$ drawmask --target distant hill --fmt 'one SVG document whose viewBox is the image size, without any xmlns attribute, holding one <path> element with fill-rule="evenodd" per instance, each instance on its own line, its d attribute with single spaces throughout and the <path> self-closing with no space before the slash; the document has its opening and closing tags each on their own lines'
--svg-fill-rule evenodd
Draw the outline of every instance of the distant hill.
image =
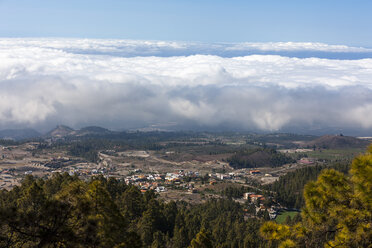
<svg viewBox="0 0 372 248">
<path fill-rule="evenodd" d="M 355 137 L 338 135 L 324 135 L 312 141 L 306 142 L 304 146 L 321 148 L 332 149 L 354 148 L 362 148 L 368 146 L 369 142 L 369 141 L 356 138 Z"/>
<path fill-rule="evenodd" d="M 79 129 L 81 130 L 76 131 L 76 134 L 74 134 L 78 136 L 93 135 L 103 135 L 112 133 L 113 132 L 109 130 L 101 127 L 95 126 L 88 126 L 90 127 L 86 127 Z"/>
<path fill-rule="evenodd" d="M 67 126 L 63 125 L 58 125 L 57 127 L 50 131 L 44 136 L 48 137 L 52 137 L 56 138 L 65 137 L 74 134 L 75 130 Z"/>
<path fill-rule="evenodd" d="M 288 157 L 281 153 L 280 153 L 273 149 L 265 148 L 259 148 L 255 149 L 243 150 L 238 152 L 229 158 L 227 160 L 232 167 L 236 169 L 245 168 L 268 167 L 277 167 L 288 163 L 295 162 L 292 158 Z"/>
<path fill-rule="evenodd" d="M 97 136 L 109 134 L 115 133 L 114 132 L 104 128 L 96 126 L 90 126 L 82 128 L 79 130 L 74 130 L 73 128 L 63 125 L 58 125 L 57 127 L 45 134 L 45 137 L 61 138 L 69 136 L 75 137 L 88 136 L 90 135 Z"/>
<path fill-rule="evenodd" d="M 8 129 L 4 130 L 0 130 L 0 139 L 4 139 L 19 140 L 35 138 L 40 137 L 41 135 L 40 133 L 33 129 Z"/>
</svg>

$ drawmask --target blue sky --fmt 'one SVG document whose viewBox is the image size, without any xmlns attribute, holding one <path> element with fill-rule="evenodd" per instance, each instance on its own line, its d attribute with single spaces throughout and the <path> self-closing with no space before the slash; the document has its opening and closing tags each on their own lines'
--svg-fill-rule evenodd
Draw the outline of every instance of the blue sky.
<svg viewBox="0 0 372 248">
<path fill-rule="evenodd" d="M 115 0 L 9 0 L 0 0 L 0 37 L 71 37 L 94 38 L 114 38 L 156 40 L 172 40 L 214 42 L 263 42 L 292 41 L 301 42 L 306 41 L 357 46 L 372 47 L 372 1 L 364 0 L 320 0 L 305 1 L 291 0 L 230 1 L 224 0 L 136 0 L 129 1 Z"/>
</svg>

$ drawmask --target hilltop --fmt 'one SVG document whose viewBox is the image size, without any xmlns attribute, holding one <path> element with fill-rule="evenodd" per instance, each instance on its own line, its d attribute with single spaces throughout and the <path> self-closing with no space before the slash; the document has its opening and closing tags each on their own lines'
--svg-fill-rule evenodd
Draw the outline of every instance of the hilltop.
<svg viewBox="0 0 372 248">
<path fill-rule="evenodd" d="M 48 137 L 63 137 L 68 136 L 74 133 L 75 131 L 75 130 L 67 126 L 63 125 L 58 125 L 57 127 L 48 132 L 45 136 Z"/>
<path fill-rule="evenodd" d="M 313 140 L 305 143 L 305 146 L 311 147 L 322 148 L 333 149 L 354 148 L 360 148 L 367 147 L 369 143 L 367 140 L 364 140 L 349 136 L 337 135 L 325 135 Z"/>
<path fill-rule="evenodd" d="M 113 133 L 113 132 L 107 129 L 101 127 L 95 126 L 90 126 L 82 128 L 78 130 L 76 130 L 70 127 L 63 125 L 58 125 L 57 127 L 50 131 L 44 136 L 48 137 L 59 138 L 70 136 L 76 136 L 97 135 L 102 135 L 109 134 Z"/>
</svg>

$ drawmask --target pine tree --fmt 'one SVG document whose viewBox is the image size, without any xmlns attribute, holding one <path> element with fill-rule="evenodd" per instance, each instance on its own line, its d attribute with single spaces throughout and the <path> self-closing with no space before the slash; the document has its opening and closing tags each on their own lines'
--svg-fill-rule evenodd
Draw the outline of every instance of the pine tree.
<svg viewBox="0 0 372 248">
<path fill-rule="evenodd" d="M 196 236 L 191 242 L 191 246 L 190 244 L 189 248 L 213 248 L 213 247 L 210 236 L 208 234 L 205 230 L 206 229 L 201 229 L 199 233 Z"/>
<path fill-rule="evenodd" d="M 300 246 L 307 247 L 371 247 L 372 241 L 372 145 L 366 153 L 355 158 L 352 163 L 350 173 L 351 176 L 346 176 L 339 172 L 332 169 L 326 169 L 319 176 L 317 181 L 308 183 L 304 190 L 305 206 L 302 211 L 302 221 L 292 226 L 286 225 L 279 225 L 272 222 L 268 222 L 263 225 L 260 230 L 263 237 L 274 243 L 279 242 L 281 247 L 296 247 Z"/>
</svg>

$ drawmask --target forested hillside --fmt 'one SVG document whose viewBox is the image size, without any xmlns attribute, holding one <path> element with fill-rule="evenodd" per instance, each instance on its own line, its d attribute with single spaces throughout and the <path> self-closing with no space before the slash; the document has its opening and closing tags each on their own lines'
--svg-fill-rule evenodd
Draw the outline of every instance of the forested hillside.
<svg viewBox="0 0 372 248">
<path fill-rule="evenodd" d="M 102 177 L 92 178 L 88 183 L 66 174 L 56 174 L 48 180 L 34 178 L 28 175 L 21 185 L 9 191 L 0 191 L 0 247 L 151 247 L 170 247 L 181 248 L 188 247 L 193 239 L 194 248 L 199 242 L 210 244 L 214 247 L 264 247 L 264 243 L 259 236 L 258 232 L 261 221 L 257 219 L 244 220 L 242 205 L 226 199 L 210 200 L 203 204 L 192 206 L 183 202 L 176 203 L 172 202 L 166 203 L 157 199 L 153 191 L 148 191 L 142 194 L 136 186 L 129 186 L 122 182 L 111 178 L 107 180 Z"/>
<path fill-rule="evenodd" d="M 241 150 L 237 152 L 232 156 L 227 159 L 227 161 L 234 169 L 241 168 L 245 168 L 268 167 L 277 167 L 287 163 L 296 162 L 292 158 L 280 153 L 273 149 L 267 148 L 258 148 L 252 149 Z"/>
<path fill-rule="evenodd" d="M 280 177 L 278 181 L 276 181 L 272 184 L 269 184 L 263 187 L 268 191 L 275 192 L 273 195 L 275 200 L 279 202 L 284 206 L 291 208 L 295 208 L 299 209 L 304 206 L 303 187 L 304 189 L 305 184 L 316 179 L 323 169 L 330 168 L 335 169 L 343 173 L 347 173 L 350 166 L 350 162 L 346 161 L 341 162 L 334 162 L 331 166 L 323 165 L 317 165 L 309 167 L 298 169 L 285 175 Z"/>
<path fill-rule="evenodd" d="M 305 146 L 309 147 L 313 147 L 325 149 L 344 149 L 350 148 L 364 148 L 368 146 L 369 142 L 366 140 L 364 140 L 357 138 L 349 136 L 345 136 L 341 134 L 342 135 L 325 135 L 311 141 L 305 143 Z"/>
<path fill-rule="evenodd" d="M 322 171 L 317 180 L 309 183 L 305 186 L 304 193 L 305 205 L 301 212 L 302 220 L 298 223 L 290 225 L 280 225 L 273 222 L 267 222 L 260 228 L 261 236 L 268 240 L 270 247 L 358 247 L 371 247 L 372 241 L 372 145 L 366 154 L 359 156 L 353 160 L 349 176 L 333 169 L 326 169 Z"/>
</svg>

